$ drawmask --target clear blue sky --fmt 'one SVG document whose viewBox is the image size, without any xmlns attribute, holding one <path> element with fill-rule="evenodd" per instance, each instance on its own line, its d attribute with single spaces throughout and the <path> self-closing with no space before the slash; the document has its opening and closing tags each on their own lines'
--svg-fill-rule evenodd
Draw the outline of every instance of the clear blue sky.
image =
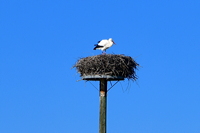
<svg viewBox="0 0 200 133">
<path fill-rule="evenodd" d="M 107 129 L 108 133 L 200 133 L 200 127 L 200 45 L 200 0 L 159 0 L 124 1 L 108 0 L 94 1 L 90 0 L 82 1 L 62 0 L 58 1 L 0 0 L 0 133 L 93 133 L 98 132 L 99 114 L 99 92 L 91 85 L 93 84 L 98 88 L 98 82 L 89 82 L 81 81 L 77 82 L 80 78 L 75 69 L 71 69 L 79 58 L 101 54 L 101 51 L 94 51 L 93 48 L 97 41 L 112 37 L 117 44 L 106 51 L 108 53 L 123 54 L 133 57 L 141 66 L 137 72 L 139 78 L 137 82 L 122 81 L 109 91 L 108 96 Z"/>
</svg>

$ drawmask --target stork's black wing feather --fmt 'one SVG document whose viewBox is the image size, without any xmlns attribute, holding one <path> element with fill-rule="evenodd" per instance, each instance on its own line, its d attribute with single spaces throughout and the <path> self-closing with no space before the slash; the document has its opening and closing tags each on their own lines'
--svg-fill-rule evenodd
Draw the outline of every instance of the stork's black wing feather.
<svg viewBox="0 0 200 133">
<path fill-rule="evenodd" d="M 98 48 L 104 47 L 102 46 L 96 45 L 96 47 L 92 50 L 96 50 Z"/>
</svg>

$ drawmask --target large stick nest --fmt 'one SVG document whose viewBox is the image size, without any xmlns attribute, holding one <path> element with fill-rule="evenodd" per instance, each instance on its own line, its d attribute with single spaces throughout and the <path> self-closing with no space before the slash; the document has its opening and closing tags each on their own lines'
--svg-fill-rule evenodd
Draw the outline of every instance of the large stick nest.
<svg viewBox="0 0 200 133">
<path fill-rule="evenodd" d="M 77 71 L 82 75 L 80 76 L 93 75 L 107 75 L 124 77 L 124 78 L 136 80 L 137 78 L 135 71 L 139 65 L 134 59 L 129 56 L 120 55 L 108 54 L 92 56 L 88 57 L 79 59 L 75 65 L 72 67 L 76 67 Z"/>
</svg>

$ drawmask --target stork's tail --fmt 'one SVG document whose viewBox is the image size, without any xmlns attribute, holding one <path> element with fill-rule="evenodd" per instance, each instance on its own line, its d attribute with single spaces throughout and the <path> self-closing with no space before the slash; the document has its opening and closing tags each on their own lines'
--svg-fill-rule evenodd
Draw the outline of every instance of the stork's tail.
<svg viewBox="0 0 200 133">
<path fill-rule="evenodd" d="M 95 46 L 93 50 L 96 50 L 98 46 L 98 44 L 93 45 Z"/>
</svg>

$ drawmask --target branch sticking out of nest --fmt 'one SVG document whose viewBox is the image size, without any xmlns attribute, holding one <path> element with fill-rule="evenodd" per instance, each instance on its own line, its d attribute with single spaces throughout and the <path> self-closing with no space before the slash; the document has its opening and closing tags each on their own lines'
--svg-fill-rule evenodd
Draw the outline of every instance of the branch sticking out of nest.
<svg viewBox="0 0 200 133">
<path fill-rule="evenodd" d="M 75 65 L 74 64 L 73 68 L 76 67 L 77 71 L 82 75 L 80 76 L 91 75 L 105 75 L 120 76 L 125 78 L 130 79 L 136 80 L 137 78 L 135 71 L 139 65 L 139 64 L 134 61 L 130 56 L 119 55 L 109 54 L 103 54 L 105 55 L 100 55 L 92 56 L 84 58 L 79 59 Z"/>
</svg>

